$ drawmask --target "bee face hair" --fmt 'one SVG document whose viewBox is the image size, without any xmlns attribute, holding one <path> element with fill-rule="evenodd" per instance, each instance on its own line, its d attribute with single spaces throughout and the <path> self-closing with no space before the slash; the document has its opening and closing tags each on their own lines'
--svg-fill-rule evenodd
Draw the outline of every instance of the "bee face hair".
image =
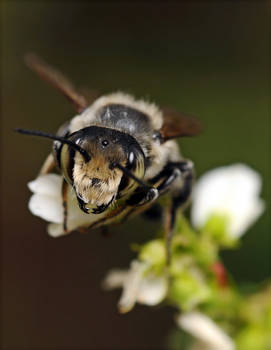
<svg viewBox="0 0 271 350">
<path fill-rule="evenodd" d="M 91 126 L 75 132 L 69 136 L 69 140 L 87 152 L 90 156 L 90 161 L 86 162 L 82 154 L 71 149 L 65 144 L 59 151 L 60 167 L 66 180 L 72 185 L 75 190 L 78 197 L 91 208 L 105 206 L 112 202 L 116 197 L 120 198 L 133 190 L 139 183 L 145 172 L 145 158 L 140 146 L 132 136 L 109 128 Z"/>
</svg>

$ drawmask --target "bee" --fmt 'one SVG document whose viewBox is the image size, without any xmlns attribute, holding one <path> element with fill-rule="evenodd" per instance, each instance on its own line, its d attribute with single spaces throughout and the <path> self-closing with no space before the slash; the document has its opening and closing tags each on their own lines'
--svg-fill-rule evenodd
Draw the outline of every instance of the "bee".
<svg viewBox="0 0 271 350">
<path fill-rule="evenodd" d="M 73 192 L 75 200 L 81 211 L 90 218 L 89 223 L 76 229 L 82 231 L 87 231 L 94 228 L 122 222 L 132 216 L 146 211 L 151 212 L 160 196 L 168 194 L 170 202 L 167 212 L 166 229 L 167 251 L 168 260 L 170 255 L 170 243 L 172 238 L 177 209 L 184 206 L 190 198 L 194 177 L 194 167 L 193 162 L 182 157 L 177 143 L 174 139 L 186 136 L 196 136 L 201 130 L 201 124 L 194 118 L 166 109 L 158 108 L 155 104 L 136 99 L 131 95 L 119 92 L 101 96 L 90 102 L 86 96 L 75 89 L 71 82 L 57 70 L 50 66 L 34 54 L 29 54 L 26 58 L 27 65 L 43 79 L 63 93 L 73 105 L 77 113 L 75 117 L 61 126 L 55 135 L 44 132 L 21 129 L 16 129 L 19 133 L 46 138 L 53 140 L 53 148 L 40 170 L 41 175 L 47 174 L 57 169 L 62 176 L 62 198 L 64 218 L 63 225 L 63 230 L 67 233 L 75 229 L 68 226 L 68 218 L 70 214 L 67 200 L 69 191 Z"/>
</svg>

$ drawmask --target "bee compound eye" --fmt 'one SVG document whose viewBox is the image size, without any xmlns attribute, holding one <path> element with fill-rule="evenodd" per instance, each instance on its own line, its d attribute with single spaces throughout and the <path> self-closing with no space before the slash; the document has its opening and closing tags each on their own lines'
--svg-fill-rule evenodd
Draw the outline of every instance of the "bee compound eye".
<svg viewBox="0 0 271 350">
<path fill-rule="evenodd" d="M 144 175 L 145 169 L 145 165 L 144 156 L 142 152 L 141 152 L 134 147 L 130 149 L 127 158 L 127 162 L 126 166 L 128 170 L 133 172 L 134 175 L 140 178 Z"/>
<path fill-rule="evenodd" d="M 67 146 L 69 145 L 63 145 L 63 146 L 60 152 L 60 165 L 62 172 L 63 175 L 67 182 L 71 184 L 73 183 L 73 176 L 72 172 L 73 172 L 74 159 L 75 151 L 72 149 Z"/>
</svg>

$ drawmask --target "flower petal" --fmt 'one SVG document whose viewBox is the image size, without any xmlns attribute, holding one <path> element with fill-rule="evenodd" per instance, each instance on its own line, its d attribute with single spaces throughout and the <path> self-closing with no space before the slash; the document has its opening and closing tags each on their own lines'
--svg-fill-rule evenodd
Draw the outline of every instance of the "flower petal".
<svg viewBox="0 0 271 350">
<path fill-rule="evenodd" d="M 48 225 L 48 232 L 51 237 L 56 237 L 69 233 L 64 231 L 63 226 L 64 214 L 62 199 L 62 184 L 63 178 L 59 175 L 53 174 L 39 175 L 37 179 L 36 179 L 27 185 L 34 194 L 30 199 L 29 204 L 29 208 L 32 213 L 52 223 L 51 225 Z M 86 227 L 104 215 L 104 213 L 98 214 L 86 214 L 79 208 L 75 194 L 70 185 L 68 191 L 68 196 L 67 209 L 68 207 L 67 225 L 68 231 L 73 231 L 80 227 Z"/>
<path fill-rule="evenodd" d="M 43 194 L 34 194 L 30 199 L 29 204 L 29 208 L 31 212 L 35 215 L 40 217 L 47 221 L 57 223 L 62 223 L 63 221 L 63 209 L 61 200 L 56 198 L 57 197 L 50 196 Z"/>
<path fill-rule="evenodd" d="M 117 288 L 121 288 L 125 282 L 128 276 L 128 270 L 114 269 L 110 271 L 109 271 L 105 278 L 103 282 L 103 288 L 107 290 L 109 290 Z"/>
<path fill-rule="evenodd" d="M 118 305 L 119 306 L 119 310 L 121 313 L 125 313 L 131 310 L 134 306 L 137 300 L 138 293 L 142 277 L 144 273 L 148 267 L 147 263 L 135 260 L 131 262 L 131 267 L 127 276 L 124 281 L 123 287 L 123 291 Z"/>
<path fill-rule="evenodd" d="M 187 332 L 205 343 L 209 345 L 209 350 L 231 350 L 235 349 L 235 345 L 232 339 L 219 327 L 207 316 L 201 313 L 196 311 L 185 313 L 178 316 L 177 320 L 177 324 Z"/>
<path fill-rule="evenodd" d="M 167 281 L 166 277 L 162 276 L 159 277 L 155 276 L 146 276 L 148 277 L 144 277 L 140 284 L 137 297 L 137 302 L 151 306 L 156 305 L 162 301 L 166 296 L 167 292 Z"/>
<path fill-rule="evenodd" d="M 50 236 L 54 238 L 65 235 L 71 232 L 65 232 L 63 226 L 63 224 L 54 223 L 50 223 L 47 227 L 47 231 Z"/>
<path fill-rule="evenodd" d="M 264 209 L 264 203 L 259 197 L 261 186 L 261 177 L 256 171 L 243 164 L 236 164 L 231 166 L 221 167 L 208 172 L 199 179 L 195 186 L 193 193 L 193 198 L 191 212 L 191 219 L 194 226 L 198 228 L 202 227 L 212 215 L 217 214 L 228 218 L 228 234 L 235 238 L 240 237 L 247 229 L 262 213 Z"/>
<path fill-rule="evenodd" d="M 235 217 L 235 219 L 230 221 L 229 226 L 229 231 L 231 232 L 231 236 L 234 238 L 239 238 L 263 213 L 265 208 L 265 204 L 263 200 L 259 199 L 258 200 L 254 199 L 254 203 L 250 202 L 250 205 L 246 206 L 247 207 L 244 206 L 242 212 L 240 207 L 240 212 L 238 213 L 238 217 Z"/>
<path fill-rule="evenodd" d="M 39 176 L 34 180 L 28 183 L 28 186 L 30 190 L 34 193 L 42 194 L 51 196 L 60 197 L 61 195 L 61 188 L 63 179 L 60 175 L 54 174 L 48 174 L 44 175 Z"/>
</svg>

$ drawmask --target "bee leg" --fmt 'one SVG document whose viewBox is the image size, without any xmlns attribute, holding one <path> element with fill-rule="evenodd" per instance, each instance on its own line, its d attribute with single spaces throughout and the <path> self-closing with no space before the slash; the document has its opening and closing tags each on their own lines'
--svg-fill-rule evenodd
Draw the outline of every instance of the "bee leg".
<svg viewBox="0 0 271 350">
<path fill-rule="evenodd" d="M 144 205 L 156 199 L 160 195 L 167 191 L 171 186 L 175 179 L 182 176 L 182 171 L 186 171 L 187 162 L 193 163 L 189 161 L 183 161 L 176 163 L 168 163 L 162 171 L 157 176 L 153 178 L 150 182 L 154 184 L 163 179 L 164 179 L 157 188 L 155 187 L 139 187 L 134 195 L 133 195 L 127 200 L 127 204 L 133 206 L 139 206 Z"/>
<path fill-rule="evenodd" d="M 179 208 L 184 206 L 187 203 L 191 193 L 194 177 L 194 166 L 192 161 L 188 160 L 183 160 L 179 162 L 169 162 L 162 171 L 150 181 L 154 184 L 158 182 L 162 179 L 164 179 L 157 188 L 152 187 L 148 188 L 138 188 L 137 192 L 127 200 L 127 204 L 133 206 L 137 206 L 145 204 L 155 199 L 160 195 L 170 189 L 174 181 L 180 176 L 183 180 L 183 184 L 180 190 L 174 193 L 172 197 L 172 205 L 166 219 L 165 227 L 166 229 L 166 240 L 167 262 L 169 265 L 171 253 L 171 243 L 173 235 L 176 218 L 176 213 Z"/>
<path fill-rule="evenodd" d="M 178 168 L 169 168 L 164 180 L 163 181 L 157 188 L 159 192 L 159 195 L 161 195 L 169 189 L 174 181 L 176 179 L 181 176 L 181 170 Z"/>
<path fill-rule="evenodd" d="M 63 214 L 63 228 L 65 232 L 68 232 L 67 224 L 68 208 L 68 197 L 68 186 L 67 182 L 63 179 L 62 184 L 62 196 Z"/>
<path fill-rule="evenodd" d="M 151 180 L 152 183 L 155 183 L 165 177 L 163 181 L 157 188 L 159 195 L 161 195 L 168 190 L 173 182 L 176 178 L 181 176 L 181 172 L 180 169 L 176 168 L 171 168 L 166 166 L 165 168 L 158 176 Z M 151 207 L 151 208 L 146 211 L 143 215 L 150 219 L 156 219 L 162 216 L 162 209 L 160 205 L 156 203 Z"/>
<path fill-rule="evenodd" d="M 180 169 L 182 173 L 183 182 L 183 186 L 181 188 L 177 193 L 178 194 L 174 194 L 173 199 L 174 203 L 177 208 L 184 206 L 188 201 L 190 197 L 192 190 L 194 179 L 194 165 L 192 161 L 188 160 L 179 163 L 179 166 Z M 177 165 L 178 163 L 174 163 Z"/>
<path fill-rule="evenodd" d="M 154 200 L 159 196 L 159 192 L 157 188 L 149 187 L 139 187 L 136 192 L 136 193 L 131 196 L 125 203 L 131 206 L 141 206 L 146 204 Z"/>
<path fill-rule="evenodd" d="M 170 261 L 171 249 L 171 243 L 173 235 L 176 218 L 176 213 L 178 209 L 186 204 L 191 194 L 194 176 L 194 166 L 192 161 L 188 160 L 183 160 L 179 162 L 169 162 L 160 173 L 151 180 L 153 184 L 157 183 L 164 179 L 157 188 L 160 196 L 161 195 L 170 189 L 175 179 L 179 178 L 183 178 L 183 184 L 180 190 L 174 191 L 172 198 L 172 203 L 171 208 L 167 210 L 165 217 L 166 245 L 167 259 L 168 265 Z"/>
<path fill-rule="evenodd" d="M 49 173 L 54 169 L 55 165 L 55 163 L 54 158 L 52 153 L 50 153 L 47 157 L 40 170 L 39 175 L 44 175 Z"/>
<path fill-rule="evenodd" d="M 187 173 L 192 171 L 193 173 L 194 166 L 192 161 L 188 160 L 183 160 L 179 162 L 169 162 L 160 173 L 149 181 L 153 184 L 157 183 L 163 179 L 164 179 L 157 188 L 159 191 L 159 195 L 160 195 L 167 191 L 171 186 L 173 182 L 176 178 L 181 177 L 185 178 Z"/>
<path fill-rule="evenodd" d="M 183 185 L 179 191 L 173 195 L 172 200 L 172 205 L 169 212 L 168 216 L 168 220 L 166 220 L 166 242 L 167 262 L 169 265 L 171 256 L 171 244 L 174 232 L 174 228 L 176 219 L 176 214 L 178 209 L 185 206 L 187 204 L 192 191 L 193 184 L 194 178 L 194 167 L 192 162 L 188 160 L 189 161 L 184 161 L 174 164 L 182 171 Z"/>
</svg>

